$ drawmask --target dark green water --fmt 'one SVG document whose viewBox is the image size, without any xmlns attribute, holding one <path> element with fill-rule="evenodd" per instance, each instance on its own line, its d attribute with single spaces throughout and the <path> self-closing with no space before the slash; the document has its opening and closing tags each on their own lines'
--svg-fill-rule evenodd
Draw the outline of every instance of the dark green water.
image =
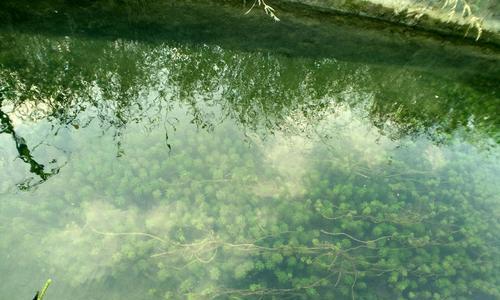
<svg viewBox="0 0 500 300">
<path fill-rule="evenodd" d="M 267 19 L 236 26 L 256 26 L 256 37 L 251 41 L 218 21 L 221 11 L 199 11 L 211 17 L 197 23 L 184 12 L 178 21 L 151 27 L 125 26 L 116 18 L 113 27 L 75 18 L 68 10 L 66 22 L 51 18 L 37 26 L 13 13 L 0 31 L 0 299 L 31 299 L 48 277 L 53 280 L 45 300 L 90 299 L 500 299 L 500 143 L 499 56 L 495 49 L 480 49 L 427 38 L 403 40 L 396 32 L 392 40 L 342 23 L 323 28 L 307 26 L 301 32 L 293 31 L 297 23 L 266 23 Z M 318 42 L 315 33 L 336 45 Z M 264 31 L 275 26 L 277 35 Z M 238 10 L 225 12 L 239 17 Z M 310 43 L 297 43 L 308 36 Z"/>
</svg>

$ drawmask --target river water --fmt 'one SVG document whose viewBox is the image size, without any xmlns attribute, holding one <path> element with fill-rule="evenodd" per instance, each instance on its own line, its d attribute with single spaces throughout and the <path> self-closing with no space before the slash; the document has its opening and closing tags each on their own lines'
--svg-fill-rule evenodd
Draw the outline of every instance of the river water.
<svg viewBox="0 0 500 300">
<path fill-rule="evenodd" d="M 500 299 L 500 183 L 498 52 L 433 40 L 388 41 L 385 37 L 373 37 L 364 31 L 347 39 L 342 34 L 356 30 L 344 24 L 330 25 L 331 37 L 317 47 L 314 23 L 302 33 L 291 31 L 293 23 L 273 23 L 262 16 L 263 31 L 276 26 L 279 36 L 261 31 L 250 41 L 216 22 L 205 31 L 186 17 L 164 33 L 147 26 L 135 32 L 128 27 L 81 27 L 71 18 L 72 29 L 55 21 L 49 26 L 11 19 L 0 32 L 0 299 L 31 299 L 47 279 L 53 280 L 44 299 L 472 299 Z M 330 36 L 317 29 L 321 39 Z"/>
</svg>

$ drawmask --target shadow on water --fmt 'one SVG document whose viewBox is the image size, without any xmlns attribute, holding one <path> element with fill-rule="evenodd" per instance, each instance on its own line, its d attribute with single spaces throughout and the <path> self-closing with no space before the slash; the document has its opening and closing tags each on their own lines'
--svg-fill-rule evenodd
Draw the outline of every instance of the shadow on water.
<svg viewBox="0 0 500 300">
<path fill-rule="evenodd" d="M 145 2 L 127 1 L 116 3 L 109 1 L 82 1 L 71 3 L 60 1 L 44 1 L 34 4 L 29 1 L 16 1 L 8 0 L 1 3 L 4 22 L 3 26 L 38 33 L 48 33 L 58 35 L 81 35 L 109 39 L 122 38 L 145 41 L 169 41 L 212 44 L 240 50 L 245 49 L 250 51 L 263 50 L 291 56 L 308 57 L 334 57 L 339 60 L 370 64 L 394 65 L 427 69 L 432 68 L 436 72 L 451 70 L 459 73 L 466 72 L 482 73 L 484 78 L 499 76 L 499 62 L 498 47 L 494 45 L 484 45 L 478 46 L 464 40 L 442 37 L 386 23 L 350 16 L 316 14 L 293 7 L 279 7 L 282 22 L 274 22 L 257 9 L 250 14 L 245 15 L 246 8 L 240 5 L 228 4 L 236 1 L 222 1 L 215 5 L 212 1 L 149 1 Z"/>
</svg>

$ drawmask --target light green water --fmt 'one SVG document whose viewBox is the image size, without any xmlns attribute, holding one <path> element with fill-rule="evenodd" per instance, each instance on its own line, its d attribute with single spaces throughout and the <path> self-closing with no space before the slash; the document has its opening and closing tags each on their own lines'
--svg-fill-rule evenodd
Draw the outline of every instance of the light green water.
<svg viewBox="0 0 500 300">
<path fill-rule="evenodd" d="M 500 160 L 498 146 L 498 89 L 491 73 L 482 77 L 479 69 L 457 70 L 456 66 L 429 68 L 430 57 L 424 65 L 382 64 L 379 56 L 374 63 L 331 57 L 284 55 L 271 51 L 247 50 L 202 43 L 166 41 L 142 42 L 120 39 L 28 33 L 10 29 L 0 33 L 0 118 L 0 299 L 31 299 L 48 277 L 54 280 L 44 299 L 500 299 Z"/>
</svg>

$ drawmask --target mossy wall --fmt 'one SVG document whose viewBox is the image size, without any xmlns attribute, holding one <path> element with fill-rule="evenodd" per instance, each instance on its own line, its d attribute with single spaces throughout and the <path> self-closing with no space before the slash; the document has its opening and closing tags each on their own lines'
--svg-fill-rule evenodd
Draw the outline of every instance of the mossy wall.
<svg viewBox="0 0 500 300">
<path fill-rule="evenodd" d="M 266 2 L 274 5 L 285 8 L 290 5 L 307 9 L 329 13 L 355 15 L 408 26 L 416 29 L 434 32 L 442 35 L 457 36 L 473 40 L 479 37 L 485 42 L 492 43 L 500 46 L 500 21 L 498 18 L 499 13 L 497 5 L 488 1 L 477 1 L 480 5 L 471 5 L 472 9 L 472 14 L 481 19 L 480 34 L 475 24 L 471 24 L 471 20 L 467 18 L 462 18 L 459 13 L 450 16 L 450 11 L 451 7 L 442 7 L 442 3 L 438 1 L 430 1 L 430 3 L 422 3 L 426 1 L 405 0 L 407 1 L 367 0 L 277 0 Z M 459 5 L 457 10 L 461 9 Z"/>
</svg>

